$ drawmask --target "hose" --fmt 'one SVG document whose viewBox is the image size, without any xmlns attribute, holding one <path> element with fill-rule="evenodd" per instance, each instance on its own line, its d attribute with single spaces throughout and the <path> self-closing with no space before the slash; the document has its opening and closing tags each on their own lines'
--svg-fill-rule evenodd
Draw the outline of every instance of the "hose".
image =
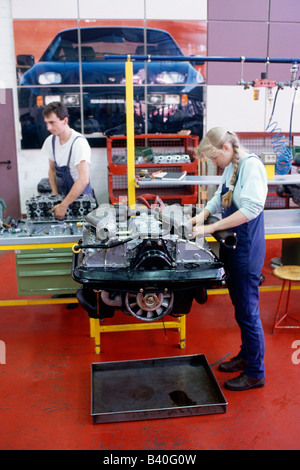
<svg viewBox="0 0 300 470">
<path fill-rule="evenodd" d="M 125 244 L 131 241 L 136 238 L 138 238 L 138 234 L 137 236 L 129 237 L 123 240 L 121 240 L 109 243 L 93 244 L 87 244 L 85 245 L 80 243 L 76 245 L 73 246 L 72 249 L 74 253 L 79 253 L 81 249 L 85 249 L 89 248 L 96 249 L 108 249 L 113 248 L 120 245 Z"/>
<path fill-rule="evenodd" d="M 280 90 L 280 86 L 278 86 L 275 96 L 272 111 L 266 130 L 271 136 L 271 140 L 273 148 L 273 150 L 277 155 L 277 161 L 275 166 L 275 170 L 276 174 L 283 175 L 287 174 L 290 172 L 293 160 L 293 156 L 290 149 L 286 146 L 285 142 L 285 138 L 282 132 L 280 127 L 278 125 L 277 121 L 272 121 L 276 103 L 279 90 Z M 293 111 L 295 98 L 296 90 L 295 91 L 292 106 L 291 116 L 290 121 L 290 147 L 291 145 L 291 132 Z"/>
<path fill-rule="evenodd" d="M 228 248 L 235 249 L 237 244 L 237 238 L 236 233 L 229 229 L 225 230 L 223 230 L 214 232 L 212 235 L 216 240 L 217 241 Z M 210 216 L 206 219 L 205 224 L 212 224 L 220 220 L 216 217 L 214 216 Z"/>
<path fill-rule="evenodd" d="M 292 104 L 291 109 L 290 121 L 289 138 L 289 144 L 291 148 L 292 146 L 292 121 L 293 117 L 294 105 L 298 87 L 296 85 L 294 92 Z"/>
</svg>

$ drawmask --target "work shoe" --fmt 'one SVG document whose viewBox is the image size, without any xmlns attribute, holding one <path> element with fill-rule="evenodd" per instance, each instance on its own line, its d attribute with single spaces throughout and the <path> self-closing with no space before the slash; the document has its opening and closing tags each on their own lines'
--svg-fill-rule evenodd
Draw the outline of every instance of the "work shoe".
<svg viewBox="0 0 300 470">
<path fill-rule="evenodd" d="M 227 380 L 224 385 L 226 389 L 237 391 L 241 391 L 248 390 L 254 388 L 259 388 L 264 386 L 265 384 L 265 380 L 264 378 L 260 379 L 257 379 L 249 377 L 242 373 L 237 377 L 233 379 Z"/>
<path fill-rule="evenodd" d="M 246 360 L 240 357 L 236 356 L 237 357 L 234 357 L 229 361 L 224 362 L 220 364 L 219 365 L 219 370 L 225 372 L 234 372 L 239 371 L 244 369 L 246 364 Z"/>
</svg>

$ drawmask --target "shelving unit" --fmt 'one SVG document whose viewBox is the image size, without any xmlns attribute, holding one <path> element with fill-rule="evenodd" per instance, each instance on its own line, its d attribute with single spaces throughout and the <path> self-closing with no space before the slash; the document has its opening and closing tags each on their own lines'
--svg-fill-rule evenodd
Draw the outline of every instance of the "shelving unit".
<svg viewBox="0 0 300 470">
<path fill-rule="evenodd" d="M 135 136 L 135 179 L 140 178 L 146 170 L 150 177 L 152 173 L 161 169 L 169 172 L 181 172 L 186 171 L 188 175 L 198 175 L 198 161 L 195 157 L 195 148 L 199 142 L 198 136 L 171 134 L 147 134 Z M 127 157 L 126 136 L 114 136 L 107 139 L 108 175 L 108 182 L 110 202 L 113 204 L 121 201 L 127 201 Z M 155 181 L 147 187 L 147 196 L 153 197 L 158 196 L 166 203 L 193 204 L 197 202 L 198 192 L 197 185 L 183 185 L 179 188 L 174 189 L 173 183 L 163 187 Z M 145 196 L 145 191 L 141 188 L 136 188 L 136 196 Z"/>
<path fill-rule="evenodd" d="M 278 130 L 276 130 L 277 134 L 270 132 L 236 132 L 243 147 L 249 151 L 254 153 L 259 156 L 264 152 L 269 153 L 267 152 L 275 153 L 272 145 L 272 138 L 280 139 L 281 144 L 289 147 L 289 133 L 283 132 L 280 134 Z M 283 198 L 278 196 L 276 192 L 276 185 L 269 184 L 269 188 L 265 206 L 265 209 L 288 209 L 290 206 L 290 202 L 289 198 Z M 292 133 L 293 142 L 295 137 L 299 137 L 299 133 Z"/>
</svg>

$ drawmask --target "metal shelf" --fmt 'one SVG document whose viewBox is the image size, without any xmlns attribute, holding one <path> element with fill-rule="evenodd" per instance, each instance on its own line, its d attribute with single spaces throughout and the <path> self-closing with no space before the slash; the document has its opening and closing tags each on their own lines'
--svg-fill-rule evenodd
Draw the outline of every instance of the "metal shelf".
<svg viewBox="0 0 300 470">
<path fill-rule="evenodd" d="M 198 175 L 186 175 L 182 180 L 176 181 L 172 181 L 172 186 L 200 185 L 219 185 L 221 180 L 221 175 L 196 176 Z M 295 184 L 300 184 L 300 174 L 292 174 L 290 175 L 275 175 L 274 179 L 268 179 L 268 185 Z M 170 181 L 165 181 L 162 179 L 156 179 L 152 178 L 151 180 L 147 179 L 141 179 L 136 181 L 137 186 L 141 188 L 153 187 L 153 184 L 160 186 L 170 186 Z"/>
</svg>

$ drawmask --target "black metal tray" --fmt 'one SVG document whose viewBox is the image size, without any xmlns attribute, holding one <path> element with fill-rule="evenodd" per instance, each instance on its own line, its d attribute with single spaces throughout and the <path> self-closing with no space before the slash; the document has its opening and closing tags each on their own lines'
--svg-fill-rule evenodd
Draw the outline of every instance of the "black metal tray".
<svg viewBox="0 0 300 470">
<path fill-rule="evenodd" d="M 130 421 L 167 418 L 209 414 L 225 413 L 227 409 L 227 403 L 207 361 L 204 354 L 196 355 L 142 360 L 99 363 L 92 363 L 92 380 L 91 414 L 95 423 Z"/>
</svg>

